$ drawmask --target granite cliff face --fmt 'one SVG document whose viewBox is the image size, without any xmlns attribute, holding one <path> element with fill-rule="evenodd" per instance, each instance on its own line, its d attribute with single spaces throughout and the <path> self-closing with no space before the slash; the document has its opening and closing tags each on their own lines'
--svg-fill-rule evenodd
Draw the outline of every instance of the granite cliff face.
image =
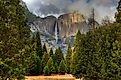
<svg viewBox="0 0 121 80">
<path fill-rule="evenodd" d="M 40 32 L 47 32 L 53 35 L 54 33 L 54 26 L 57 19 L 55 19 L 57 18 L 53 16 L 49 16 L 44 18 L 39 18 L 32 23 L 37 27 Z"/>
<path fill-rule="evenodd" d="M 57 35 L 55 33 L 55 27 L 57 24 L 57 34 L 59 37 L 60 38 L 68 37 L 70 36 L 74 36 L 77 31 L 79 30 L 83 33 L 87 32 L 89 30 L 89 26 L 85 19 L 81 14 L 77 12 L 73 12 L 73 13 L 64 14 L 59 16 L 57 20 L 57 18 L 53 16 L 49 16 L 44 18 L 39 18 L 31 23 L 33 24 L 31 25 L 36 26 L 37 29 L 41 32 L 45 32 L 49 33 L 53 36 Z"/>
<path fill-rule="evenodd" d="M 58 18 L 58 25 L 60 29 L 59 28 L 60 32 L 60 36 L 63 37 L 74 36 L 77 31 L 79 30 L 83 33 L 89 31 L 85 29 L 89 28 L 88 27 L 88 24 L 87 24 L 85 19 L 84 16 L 77 12 L 75 12 L 71 13 L 62 15 Z"/>
</svg>

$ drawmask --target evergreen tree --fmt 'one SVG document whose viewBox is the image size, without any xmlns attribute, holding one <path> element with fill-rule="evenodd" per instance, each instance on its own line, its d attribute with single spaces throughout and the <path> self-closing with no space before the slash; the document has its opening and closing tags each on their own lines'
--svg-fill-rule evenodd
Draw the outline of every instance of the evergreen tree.
<svg viewBox="0 0 121 80">
<path fill-rule="evenodd" d="M 32 75 L 39 75 L 41 72 L 41 64 L 40 66 L 41 62 L 39 56 L 38 57 L 36 53 L 32 53 L 31 58 L 32 56 L 31 60 L 32 58 L 32 64 L 31 62 L 29 73 L 27 74 Z"/>
<path fill-rule="evenodd" d="M 121 0 L 120 0 L 118 4 L 117 11 L 116 15 L 115 13 L 116 22 L 121 23 Z"/>
<path fill-rule="evenodd" d="M 48 53 L 44 53 L 43 58 L 42 56 L 42 61 L 41 64 L 43 70 L 46 65 L 49 59 L 49 54 Z"/>
<path fill-rule="evenodd" d="M 71 73 L 74 74 L 76 74 L 76 72 L 78 68 L 77 67 L 79 59 L 80 53 L 81 48 L 80 50 L 81 42 L 81 34 L 79 30 L 76 35 L 75 44 L 74 43 L 75 48 L 74 46 L 74 51 L 72 55 L 71 69 Z"/>
<path fill-rule="evenodd" d="M 55 73 L 56 74 L 58 74 L 58 67 L 59 67 L 57 63 L 55 62 L 54 61 Z"/>
<path fill-rule="evenodd" d="M 88 79 L 91 80 L 111 80 L 116 80 L 121 78 L 119 75 L 121 74 L 120 69 L 120 65 L 121 63 L 119 62 L 121 58 L 120 59 L 120 54 L 119 54 L 121 50 L 121 34 L 121 24 L 117 23 L 113 23 L 115 24 L 112 24 L 102 27 L 99 28 L 94 31 L 87 32 L 87 34 L 81 35 L 79 40 L 79 37 L 78 39 L 76 38 L 80 36 L 76 36 L 75 44 L 74 49 L 73 57 L 71 65 L 71 68 L 72 74 L 76 75 L 78 77 L 83 76 Z"/>
<path fill-rule="evenodd" d="M 109 72 L 115 73 L 115 75 L 113 74 L 108 73 L 112 76 L 111 79 L 116 79 L 118 79 L 116 80 L 121 79 L 121 75 L 120 77 L 121 73 L 121 70 L 120 72 L 121 68 L 120 66 L 121 64 L 120 60 L 121 62 L 121 41 L 120 43 L 117 39 L 114 43 L 113 41 L 113 49 L 111 53 L 112 57 L 111 55 L 110 60 L 111 60 L 110 65 L 111 65 L 110 68 L 107 69 L 111 71 Z M 102 73 L 102 75 L 103 75 L 103 74 Z"/>
<path fill-rule="evenodd" d="M 45 76 L 49 75 L 49 70 L 48 66 L 45 66 L 43 70 Z"/>
<path fill-rule="evenodd" d="M 67 71 L 67 67 L 64 61 L 65 60 L 62 60 L 59 65 L 58 72 L 62 74 L 65 74 Z"/>
<path fill-rule="evenodd" d="M 75 37 L 76 37 L 74 44 L 75 48 L 76 47 L 80 45 L 79 43 L 81 40 L 81 34 L 79 30 L 78 31 Z"/>
<path fill-rule="evenodd" d="M 70 73 L 70 68 L 72 56 L 72 50 L 70 45 L 69 44 L 68 49 L 66 55 L 66 62 L 67 68 L 67 72 Z"/>
<path fill-rule="evenodd" d="M 23 78 L 25 74 L 29 64 L 29 56 L 31 54 L 26 51 L 30 48 L 28 48 L 28 40 L 26 39 L 29 39 L 30 33 L 29 27 L 26 24 L 26 19 L 24 13 L 24 8 L 20 5 L 20 1 L 18 0 L 0 0 L 0 78 L 1 80 L 5 80 L 9 79 L 11 80 L 15 79 L 19 79 Z"/>
<path fill-rule="evenodd" d="M 53 58 L 52 60 L 51 56 L 47 63 L 48 68 L 49 70 L 49 74 L 53 74 L 56 73 L 55 67 L 53 62 Z"/>
<path fill-rule="evenodd" d="M 62 52 L 60 48 L 59 48 L 57 49 L 56 50 L 54 56 L 54 62 L 56 62 L 59 66 L 59 63 L 62 61 L 60 60 L 64 60 L 64 57 Z"/>
<path fill-rule="evenodd" d="M 53 59 L 53 51 L 51 47 L 49 54 L 51 58 L 52 57 Z"/>
<path fill-rule="evenodd" d="M 37 55 L 36 50 L 36 39 L 35 41 L 36 37 L 37 36 L 33 36 L 30 41 L 29 45 L 30 49 L 29 49 L 28 53 L 32 53 L 28 56 L 30 56 L 30 60 L 29 67 L 27 75 L 39 75 L 41 72 L 42 67 L 41 66 L 41 61 L 39 56 Z"/>
<path fill-rule="evenodd" d="M 90 30 L 93 30 L 94 31 L 96 27 L 96 23 L 95 16 L 95 9 L 93 8 L 91 13 L 92 13 L 89 19 L 88 18 L 89 23 L 88 23 L 91 27 L 90 26 Z"/>
<path fill-rule="evenodd" d="M 39 32 L 37 32 L 36 35 L 36 51 L 37 55 L 41 58 L 39 59 L 42 59 L 42 57 L 44 53 L 43 53 L 41 41 Z"/>
<path fill-rule="evenodd" d="M 43 53 L 47 53 L 47 48 L 45 43 L 44 42 L 43 49 Z"/>
</svg>

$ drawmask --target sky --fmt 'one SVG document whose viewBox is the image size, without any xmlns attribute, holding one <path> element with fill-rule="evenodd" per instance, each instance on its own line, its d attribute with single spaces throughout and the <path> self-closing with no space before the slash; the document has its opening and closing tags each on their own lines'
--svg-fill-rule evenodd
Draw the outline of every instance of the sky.
<svg viewBox="0 0 121 80">
<path fill-rule="evenodd" d="M 58 16 L 61 14 L 65 13 L 69 13 L 75 11 L 77 11 L 84 15 L 85 17 L 89 17 L 91 14 L 92 9 L 94 8 L 95 10 L 95 15 L 97 20 L 100 21 L 106 16 L 109 16 L 110 19 L 114 20 L 114 16 L 116 11 L 116 6 L 117 8 L 118 2 L 120 0 L 23 0 L 26 4 L 28 8 L 30 11 L 31 12 L 37 15 L 37 16 L 44 17 L 50 14 L 52 14 Z"/>
</svg>

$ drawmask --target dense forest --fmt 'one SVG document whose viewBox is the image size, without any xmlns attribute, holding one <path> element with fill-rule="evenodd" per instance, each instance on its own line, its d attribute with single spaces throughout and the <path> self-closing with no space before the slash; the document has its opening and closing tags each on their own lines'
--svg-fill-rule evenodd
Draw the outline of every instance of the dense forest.
<svg viewBox="0 0 121 80">
<path fill-rule="evenodd" d="M 40 40 L 39 31 L 38 33 L 37 31 L 35 35 L 32 35 L 28 25 L 26 24 L 27 20 L 25 15 L 25 11 L 24 7 L 22 7 L 19 0 L 0 0 L 0 80 L 12 80 L 16 79 L 20 80 L 24 79 L 25 75 L 30 75 L 28 76 L 35 75 L 44 75 L 59 74 L 63 74 L 67 73 L 72 74 L 77 77 L 85 77 L 86 80 L 120 80 L 121 78 L 121 0 L 119 2 L 119 4 L 117 8 L 117 12 L 115 16 L 116 21 L 113 23 L 109 23 L 101 26 L 93 30 L 91 30 L 85 34 L 81 34 L 80 31 L 77 32 L 74 44 L 74 49 L 69 45 L 68 44 L 68 49 L 66 55 L 67 56 L 64 56 L 60 48 L 56 49 L 54 53 L 53 49 L 48 50 L 45 43 L 43 46 Z"/>
</svg>

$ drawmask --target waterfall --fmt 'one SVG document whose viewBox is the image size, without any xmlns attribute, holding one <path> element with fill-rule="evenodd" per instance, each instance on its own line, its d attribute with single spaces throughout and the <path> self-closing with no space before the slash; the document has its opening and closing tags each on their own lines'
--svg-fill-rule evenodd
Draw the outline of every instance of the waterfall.
<svg viewBox="0 0 121 80">
<path fill-rule="evenodd" d="M 57 21 L 55 24 L 55 34 L 56 44 L 58 41 L 58 30 Z"/>
</svg>

